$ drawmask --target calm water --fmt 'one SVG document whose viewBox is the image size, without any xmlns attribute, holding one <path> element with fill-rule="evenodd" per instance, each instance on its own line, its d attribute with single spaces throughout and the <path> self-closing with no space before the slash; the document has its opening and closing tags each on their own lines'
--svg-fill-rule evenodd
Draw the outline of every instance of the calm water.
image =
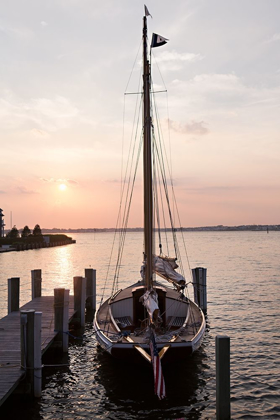
<svg viewBox="0 0 280 420">
<path fill-rule="evenodd" d="M 113 359 L 102 353 L 96 344 L 91 324 L 86 325 L 84 340 L 72 341 L 68 355 L 60 360 L 69 366 L 54 368 L 44 368 L 44 386 L 41 400 L 34 401 L 14 395 L 0 409 L 0 419 L 189 419 L 215 419 L 215 335 L 226 334 L 231 337 L 231 410 L 233 419 L 280 419 L 280 232 L 201 232 L 184 234 L 191 268 L 202 265 L 208 269 L 207 285 L 208 289 L 208 329 L 202 348 L 192 357 L 181 364 L 164 367 L 164 373 L 168 398 L 161 403 L 153 396 L 153 381 L 150 367 L 128 366 Z M 30 271 L 41 267 L 43 278 L 43 295 L 52 294 L 53 287 L 67 287 L 72 291 L 73 276 L 83 275 L 85 268 L 97 268 L 99 300 L 104 284 L 113 236 L 111 233 L 73 234 L 78 244 L 61 247 L 0 254 L 0 317 L 7 314 L 7 277 L 21 277 L 21 305 L 30 299 Z M 128 233 L 127 237 L 123 273 L 131 266 L 122 286 L 138 279 L 141 262 L 142 233 Z"/>
</svg>

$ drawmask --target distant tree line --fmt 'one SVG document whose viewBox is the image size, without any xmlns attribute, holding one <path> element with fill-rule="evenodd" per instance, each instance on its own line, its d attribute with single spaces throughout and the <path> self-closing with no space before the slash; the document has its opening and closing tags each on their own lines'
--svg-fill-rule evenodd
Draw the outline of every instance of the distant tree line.
<svg viewBox="0 0 280 420">
<path fill-rule="evenodd" d="M 35 237 L 42 236 L 42 232 L 40 227 L 37 223 L 34 228 L 32 234 L 30 229 L 27 225 L 25 226 L 24 227 L 21 232 L 21 236 L 22 238 L 26 238 L 32 236 L 37 236 Z M 15 239 L 20 237 L 20 233 L 16 226 L 14 225 L 12 229 L 7 233 L 6 238 Z"/>
</svg>

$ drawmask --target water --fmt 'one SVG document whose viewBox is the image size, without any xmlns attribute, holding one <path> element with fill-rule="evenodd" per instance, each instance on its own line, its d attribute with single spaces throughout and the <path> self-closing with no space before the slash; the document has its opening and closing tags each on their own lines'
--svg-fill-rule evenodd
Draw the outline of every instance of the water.
<svg viewBox="0 0 280 420">
<path fill-rule="evenodd" d="M 121 363 L 102 353 L 96 343 L 90 322 L 86 327 L 84 340 L 76 340 L 71 343 L 68 354 L 59 361 L 70 366 L 56 368 L 44 367 L 44 380 L 42 398 L 37 401 L 13 395 L 0 409 L 0 419 L 194 419 L 215 419 L 215 336 L 220 333 L 231 337 L 231 410 L 233 419 L 280 419 L 280 370 L 279 366 L 280 348 L 280 279 L 280 232 L 197 232 L 184 234 L 191 268 L 201 266 L 207 267 L 208 305 L 207 332 L 203 345 L 199 351 L 183 363 L 163 367 L 167 391 L 167 399 L 161 403 L 153 396 L 153 380 L 150 366 L 140 367 Z M 72 291 L 73 276 L 83 275 L 85 268 L 96 268 L 98 280 L 97 291 L 99 300 L 103 292 L 113 236 L 113 233 L 73 234 L 78 244 L 61 247 L 0 254 L 0 317 L 7 314 L 7 277 L 21 277 L 21 305 L 30 300 L 30 270 L 41 268 L 43 277 L 43 295 L 52 294 L 53 287 L 67 287 Z M 129 266 L 133 267 L 123 281 L 124 285 L 138 279 L 141 262 L 142 233 L 128 233 L 123 263 L 123 273 Z M 104 289 L 109 292 L 110 288 L 108 283 Z"/>
</svg>

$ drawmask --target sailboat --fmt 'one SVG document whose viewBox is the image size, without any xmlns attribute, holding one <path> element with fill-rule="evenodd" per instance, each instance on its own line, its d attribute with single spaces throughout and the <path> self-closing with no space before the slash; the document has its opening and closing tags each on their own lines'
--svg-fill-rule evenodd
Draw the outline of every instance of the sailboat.
<svg viewBox="0 0 280 420">
<path fill-rule="evenodd" d="M 142 128 L 141 132 L 143 144 L 142 150 L 143 162 L 144 216 L 144 242 L 143 262 L 140 272 L 139 278 L 135 278 L 135 282 L 124 289 L 112 289 L 111 295 L 105 300 L 100 302 L 100 306 L 95 315 L 94 326 L 96 337 L 102 348 L 112 356 L 130 362 L 141 362 L 150 363 L 153 367 L 156 393 L 160 399 L 165 397 L 165 387 L 162 379 L 161 362 L 166 363 L 183 359 L 198 349 L 202 342 L 206 327 L 204 314 L 202 309 L 188 297 L 187 282 L 183 274 L 177 270 L 179 266 L 178 257 L 179 250 L 176 234 L 183 229 L 176 229 L 171 215 L 170 200 L 168 200 L 168 214 L 171 218 L 171 227 L 168 231 L 175 241 L 175 255 L 167 255 L 163 253 L 163 245 L 159 243 L 159 254 L 155 254 L 155 233 L 160 232 L 160 228 L 155 226 L 158 198 L 156 198 L 156 189 L 155 184 L 163 186 L 167 192 L 167 183 L 165 179 L 160 182 L 156 177 L 155 163 L 156 157 L 161 156 L 155 143 L 153 131 L 153 120 L 151 114 L 151 69 L 148 57 L 147 22 L 147 7 L 143 19 L 143 55 Z M 154 46 L 165 44 L 167 40 L 154 33 L 152 41 Z M 120 236 L 123 242 L 125 235 L 125 227 Z M 161 165 L 159 173 L 165 173 Z M 118 267 L 116 277 L 119 275 Z"/>
</svg>

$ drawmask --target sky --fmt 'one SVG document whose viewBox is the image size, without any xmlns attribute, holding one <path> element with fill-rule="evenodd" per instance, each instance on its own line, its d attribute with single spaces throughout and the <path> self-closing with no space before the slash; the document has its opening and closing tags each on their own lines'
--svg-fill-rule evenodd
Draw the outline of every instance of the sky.
<svg viewBox="0 0 280 420">
<path fill-rule="evenodd" d="M 3 210 L 7 229 L 16 224 L 19 229 L 26 225 L 32 229 L 37 223 L 43 228 L 98 228 L 115 226 L 119 204 L 122 167 L 129 142 L 129 119 L 132 115 L 132 96 L 124 96 L 125 91 L 134 92 L 138 90 L 138 73 L 140 69 L 143 5 L 139 0 L 102 1 L 90 0 L 12 0 L 2 3 L 0 14 L 0 130 L 1 152 L 0 179 L 0 206 Z M 172 173 L 182 226 L 265 224 L 280 224 L 280 2 L 276 0 L 187 0 L 147 0 L 146 4 L 153 18 L 148 17 L 149 39 L 154 31 L 168 39 L 168 44 L 153 50 L 153 61 L 159 70 L 152 75 L 156 89 L 167 88 L 168 94 L 157 94 L 164 134 L 172 157 Z M 143 226 L 140 172 L 137 182 L 129 227 Z"/>
</svg>

